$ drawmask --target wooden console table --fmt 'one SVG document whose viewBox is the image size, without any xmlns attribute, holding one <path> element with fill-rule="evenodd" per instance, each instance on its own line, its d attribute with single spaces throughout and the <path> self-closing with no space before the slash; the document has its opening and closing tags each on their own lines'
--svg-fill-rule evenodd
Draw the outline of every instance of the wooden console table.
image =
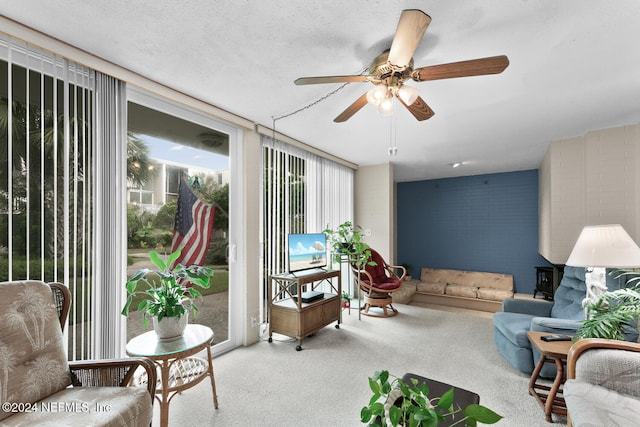
<svg viewBox="0 0 640 427">
<path fill-rule="evenodd" d="M 334 326 L 338 329 L 341 322 L 341 278 L 339 270 L 325 270 L 318 272 L 302 272 L 295 274 L 281 274 L 269 276 L 269 342 L 272 342 L 272 336 L 273 332 L 297 338 L 298 342 L 296 350 L 301 351 L 303 339 L 335 321 L 338 323 Z M 322 298 L 305 304 L 299 296 L 305 292 L 315 290 L 323 284 L 328 284 L 329 292 L 325 292 Z"/>
</svg>

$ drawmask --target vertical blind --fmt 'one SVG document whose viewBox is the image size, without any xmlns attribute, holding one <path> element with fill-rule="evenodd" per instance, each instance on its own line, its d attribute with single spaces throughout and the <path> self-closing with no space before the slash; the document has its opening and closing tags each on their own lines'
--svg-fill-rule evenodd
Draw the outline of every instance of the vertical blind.
<svg viewBox="0 0 640 427">
<path fill-rule="evenodd" d="M 124 303 L 123 285 L 126 281 L 127 254 L 126 249 L 127 230 L 126 215 L 127 209 L 126 198 L 127 136 L 127 104 L 125 83 L 96 71 L 96 151 L 95 155 L 96 173 L 95 183 L 96 189 L 96 248 L 95 255 L 96 275 L 95 289 L 96 325 L 104 325 L 95 329 L 95 355 L 99 358 L 119 358 L 123 353 L 127 335 L 125 318 L 119 314 Z"/>
<path fill-rule="evenodd" d="M 263 270 L 263 289 L 268 289 L 267 284 L 268 276 L 286 271 L 288 267 L 286 240 L 289 233 L 305 233 L 322 232 L 326 227 L 333 228 L 345 221 L 353 221 L 353 211 L 354 171 L 350 168 L 263 135 L 261 140 L 262 144 L 262 166 L 263 170 L 262 183 L 262 204 Z"/>
<path fill-rule="evenodd" d="M 97 176 L 96 140 L 96 73 L 92 70 L 0 34 L 0 281 L 21 280 L 25 279 L 62 282 L 70 288 L 72 299 L 67 329 L 69 358 L 73 360 L 102 357 L 100 346 L 96 347 L 96 332 L 110 319 L 96 319 L 96 291 L 108 296 L 95 285 L 106 281 L 97 275 L 95 266 L 102 264 L 104 251 L 97 251 L 96 234 L 98 220 L 108 222 L 120 220 L 113 217 L 116 207 L 103 202 L 103 208 L 96 209 L 97 181 Z M 110 139 L 103 151 L 119 153 L 117 140 Z M 112 165 L 102 158 L 99 163 L 103 176 Z M 121 118 L 107 115 L 101 118 L 101 123 L 113 123 Z M 111 289 L 111 306 L 122 292 Z M 123 240 L 111 240 L 112 250 Z"/>
</svg>

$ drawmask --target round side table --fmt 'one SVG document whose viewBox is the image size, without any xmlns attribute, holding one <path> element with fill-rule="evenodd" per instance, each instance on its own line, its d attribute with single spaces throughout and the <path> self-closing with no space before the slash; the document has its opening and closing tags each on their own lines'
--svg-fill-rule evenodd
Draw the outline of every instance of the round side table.
<svg viewBox="0 0 640 427">
<path fill-rule="evenodd" d="M 218 404 L 211 353 L 211 343 L 215 334 L 210 328 L 202 325 L 188 324 L 182 337 L 167 341 L 159 340 L 154 331 L 149 331 L 130 340 L 126 346 L 126 352 L 127 356 L 146 357 L 155 363 L 160 372 L 156 392 L 160 407 L 160 427 L 168 427 L 168 413 L 170 400 L 178 393 L 194 386 L 208 376 L 210 377 L 213 396 L 214 407 L 218 409 Z M 207 350 L 207 361 L 193 355 L 205 349 Z M 144 375 L 135 379 L 138 384 L 146 384 L 147 379 Z"/>
</svg>

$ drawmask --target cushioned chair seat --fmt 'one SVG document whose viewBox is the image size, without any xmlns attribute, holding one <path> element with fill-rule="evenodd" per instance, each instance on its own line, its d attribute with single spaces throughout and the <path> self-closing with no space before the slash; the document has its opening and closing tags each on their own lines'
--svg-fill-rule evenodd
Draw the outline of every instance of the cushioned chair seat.
<svg viewBox="0 0 640 427">
<path fill-rule="evenodd" d="M 375 285 L 378 289 L 389 290 L 400 288 L 402 284 L 399 280 L 391 278 L 383 281 L 376 282 Z M 369 285 L 371 284 L 367 281 L 363 280 L 363 283 Z"/>
<path fill-rule="evenodd" d="M 152 420 L 153 412 L 147 389 L 139 387 L 89 387 L 85 388 L 70 388 L 64 389 L 38 402 L 37 406 L 40 410 L 36 412 L 22 412 L 0 422 L 2 426 L 77 426 L 81 425 L 98 427 L 103 426 L 148 426 Z"/>
<path fill-rule="evenodd" d="M 567 403 L 567 409 L 571 415 L 571 419 L 574 426 L 637 426 L 640 422 L 640 400 L 607 388 L 576 379 L 565 381 L 563 394 Z"/>
<path fill-rule="evenodd" d="M 39 281 L 0 282 L 0 373 L 0 396 L 4 402 L 30 405 L 33 411 L 8 411 L 4 404 L 0 413 L 0 426 L 119 426 L 128 427 L 149 426 L 152 420 L 156 380 L 156 370 L 150 359 L 138 358 L 67 362 L 63 332 L 71 301 L 71 295 L 67 287 L 58 283 L 47 284 Z M 138 368 L 143 368 L 149 380 L 146 387 L 129 387 L 130 380 Z"/>
<path fill-rule="evenodd" d="M 567 359 L 567 380 L 564 386 L 563 392 L 568 412 L 568 425 L 576 427 L 607 426 L 640 426 L 640 343 L 601 339 L 581 339 L 571 346 Z"/>
</svg>

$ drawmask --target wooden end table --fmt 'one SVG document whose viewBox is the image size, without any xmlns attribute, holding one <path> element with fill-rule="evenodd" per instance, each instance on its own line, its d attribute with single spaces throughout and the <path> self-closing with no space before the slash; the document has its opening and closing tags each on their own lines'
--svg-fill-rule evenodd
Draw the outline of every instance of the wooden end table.
<svg viewBox="0 0 640 427">
<path fill-rule="evenodd" d="M 156 392 L 156 398 L 160 405 L 160 427 L 168 427 L 168 413 L 170 401 L 176 394 L 194 386 L 209 375 L 211 382 L 214 407 L 218 410 L 218 403 L 211 354 L 211 343 L 214 337 L 214 333 L 209 327 L 190 323 L 186 328 L 183 337 L 166 341 L 159 340 L 153 330 L 131 339 L 126 346 L 126 352 L 128 356 L 146 357 L 152 360 L 160 371 Z M 204 349 L 207 349 L 207 361 L 193 356 Z M 146 384 L 147 379 L 145 374 L 134 379 L 139 384 Z"/>
<path fill-rule="evenodd" d="M 546 417 L 546 421 L 552 422 L 551 413 L 567 415 L 566 403 L 563 396 L 557 396 L 562 393 L 562 385 L 565 381 L 564 374 L 564 370 L 568 353 L 573 341 L 555 341 L 551 342 L 543 341 L 541 337 L 547 335 L 556 335 L 551 333 L 529 331 L 527 335 L 530 342 L 540 352 L 540 358 L 531 376 L 529 387 L 529 394 L 534 396 L 543 409 Z M 555 363 L 557 370 L 556 376 L 551 387 L 544 384 L 538 383 L 539 375 L 545 363 Z"/>
</svg>

